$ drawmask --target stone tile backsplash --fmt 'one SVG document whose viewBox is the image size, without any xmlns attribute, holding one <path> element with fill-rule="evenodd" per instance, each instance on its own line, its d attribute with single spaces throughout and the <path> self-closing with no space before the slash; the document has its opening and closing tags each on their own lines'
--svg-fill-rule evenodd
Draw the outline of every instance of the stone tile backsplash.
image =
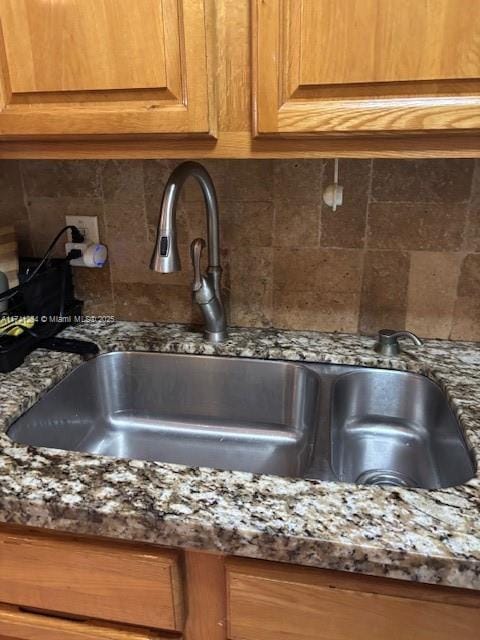
<svg viewBox="0 0 480 640">
<path fill-rule="evenodd" d="M 343 206 L 333 212 L 322 203 L 322 190 L 332 179 L 333 161 L 319 160 L 205 160 L 216 185 L 220 208 L 224 283 L 230 324 L 370 333 L 382 327 L 407 328 L 428 337 L 480 340 L 480 162 L 472 160 L 340 160 L 340 181 L 345 186 Z M 199 322 L 198 310 L 191 304 L 189 242 L 206 232 L 201 192 L 194 183 L 188 184 L 182 196 L 177 217 L 183 272 L 164 276 L 148 269 L 163 187 L 177 160 L 127 161 L 0 161 L 0 224 L 15 224 L 22 254 L 41 255 L 68 213 L 98 215 L 101 238 L 109 247 L 110 261 L 104 270 L 76 269 L 77 294 L 85 299 L 87 313 L 114 313 L 118 319 Z"/>
</svg>

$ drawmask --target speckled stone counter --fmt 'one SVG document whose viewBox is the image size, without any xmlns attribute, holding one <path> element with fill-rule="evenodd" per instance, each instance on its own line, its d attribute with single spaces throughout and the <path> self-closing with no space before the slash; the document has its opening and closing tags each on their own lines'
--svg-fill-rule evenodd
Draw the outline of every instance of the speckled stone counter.
<svg viewBox="0 0 480 640">
<path fill-rule="evenodd" d="M 14 444 L 5 433 L 9 425 L 81 360 L 75 355 L 36 351 L 13 373 L 0 376 L 0 521 L 72 532 L 201 549 L 253 557 L 480 590 L 480 476 L 459 487 L 433 491 L 300 480 L 148 462 L 121 460 L 49 449 L 37 449 Z M 103 351 L 140 350 L 331 362 L 408 370 L 428 375 L 444 388 L 465 429 L 478 461 L 480 454 L 480 344 L 428 340 L 422 349 L 409 348 L 399 357 L 386 360 L 375 355 L 370 338 L 342 334 L 232 329 L 225 344 L 213 346 L 204 342 L 201 335 L 182 326 L 119 322 L 112 324 L 89 324 L 65 330 L 65 334 L 95 340 Z"/>
</svg>

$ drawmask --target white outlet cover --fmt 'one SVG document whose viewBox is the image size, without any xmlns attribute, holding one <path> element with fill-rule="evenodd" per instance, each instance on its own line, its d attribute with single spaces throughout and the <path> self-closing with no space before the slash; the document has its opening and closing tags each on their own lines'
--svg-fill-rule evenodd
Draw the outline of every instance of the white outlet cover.
<svg viewBox="0 0 480 640">
<path fill-rule="evenodd" d="M 74 225 L 85 235 L 84 242 L 87 243 L 99 243 L 98 220 L 97 216 L 80 216 L 70 215 L 66 217 L 66 225 Z M 70 242 L 72 241 L 71 232 L 69 229 L 68 233 Z"/>
</svg>

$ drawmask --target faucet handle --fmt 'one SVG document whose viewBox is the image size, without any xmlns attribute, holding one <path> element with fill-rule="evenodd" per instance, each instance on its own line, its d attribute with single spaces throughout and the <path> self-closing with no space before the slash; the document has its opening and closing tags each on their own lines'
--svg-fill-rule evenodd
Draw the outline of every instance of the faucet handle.
<svg viewBox="0 0 480 640">
<path fill-rule="evenodd" d="M 210 275 L 205 276 L 201 272 L 201 257 L 202 251 L 205 246 L 205 241 L 200 238 L 196 238 L 191 244 L 190 250 L 194 273 L 194 279 L 192 284 L 193 296 L 194 300 L 201 306 L 208 305 L 216 298 L 214 284 Z"/>
<path fill-rule="evenodd" d="M 201 259 L 202 252 L 205 247 L 205 241 L 201 238 L 197 238 L 192 241 L 190 249 L 193 268 L 194 274 L 194 280 L 192 286 L 194 292 L 199 290 L 202 286 Z"/>
</svg>

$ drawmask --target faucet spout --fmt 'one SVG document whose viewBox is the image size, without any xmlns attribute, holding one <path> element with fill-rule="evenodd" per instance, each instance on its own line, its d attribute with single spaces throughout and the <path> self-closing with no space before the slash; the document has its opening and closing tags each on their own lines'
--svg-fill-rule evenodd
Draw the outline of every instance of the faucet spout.
<svg viewBox="0 0 480 640">
<path fill-rule="evenodd" d="M 219 220 L 217 199 L 214 184 L 207 170 L 200 163 L 188 161 L 176 167 L 168 179 L 164 192 L 160 212 L 155 245 L 150 265 L 151 270 L 163 273 L 169 273 L 182 270 L 178 249 L 176 225 L 176 215 L 179 196 L 185 182 L 189 177 L 194 177 L 200 186 L 203 194 L 206 209 L 208 248 L 208 267 L 206 276 L 202 276 L 205 290 L 212 290 L 215 299 L 210 300 L 208 306 L 202 302 L 198 291 L 199 273 L 198 275 L 199 264 L 193 266 L 197 267 L 193 289 L 195 301 L 199 304 L 204 316 L 207 339 L 216 342 L 223 340 L 226 334 L 226 327 L 224 309 L 221 297 L 221 275 L 219 235 Z"/>
<path fill-rule="evenodd" d="M 181 263 L 178 251 L 176 227 L 176 215 L 175 215 L 179 192 L 178 185 L 174 182 L 167 184 L 164 192 L 157 230 L 156 240 L 153 254 L 151 259 L 150 268 L 156 272 L 165 273 L 169 273 L 176 272 L 181 270 Z"/>
</svg>

